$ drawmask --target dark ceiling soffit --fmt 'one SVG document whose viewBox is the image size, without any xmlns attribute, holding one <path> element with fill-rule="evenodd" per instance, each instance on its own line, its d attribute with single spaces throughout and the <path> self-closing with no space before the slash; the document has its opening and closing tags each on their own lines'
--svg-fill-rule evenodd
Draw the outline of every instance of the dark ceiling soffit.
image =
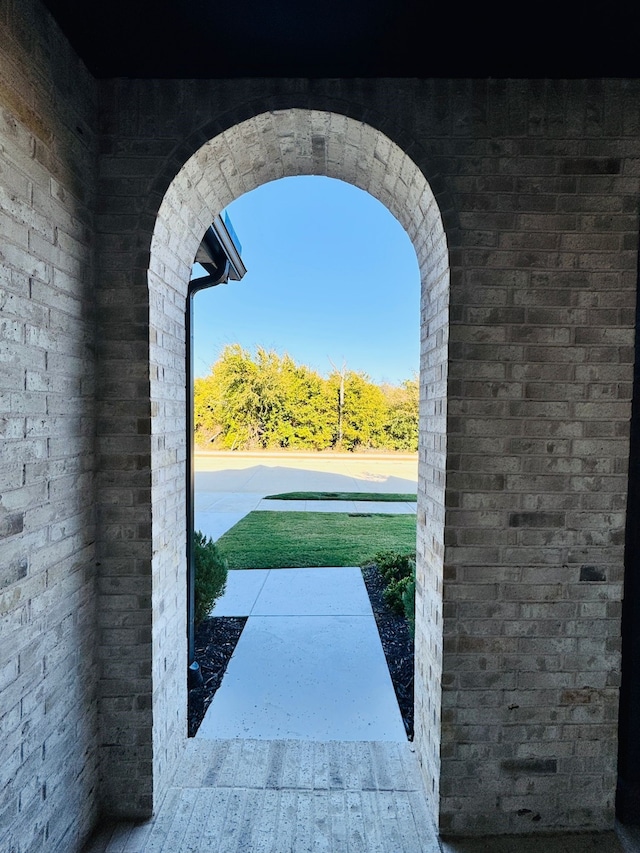
<svg viewBox="0 0 640 853">
<path fill-rule="evenodd" d="M 416 24 L 424 17 L 424 4 L 416 0 L 325 0 L 325 4 L 303 4 L 290 0 L 267 3 L 262 0 L 245 0 L 240 11 L 238 5 L 214 3 L 210 0 L 119 0 L 94 5 L 88 15 L 83 0 L 42 0 L 92 74 L 101 79 L 118 77 L 157 79 L 217 79 L 250 77 L 337 78 L 375 78 L 379 77 L 569 79 L 640 76 L 640 60 L 637 48 L 637 28 L 631 25 L 632 12 L 628 0 L 609 0 L 606 15 L 590 15 L 577 11 L 558 17 L 556 3 L 538 2 L 525 27 L 517 25 L 512 3 L 472 4 L 462 14 L 458 4 L 430 4 L 427 28 Z M 216 50 L 197 50 L 203 32 L 216 32 Z"/>
</svg>

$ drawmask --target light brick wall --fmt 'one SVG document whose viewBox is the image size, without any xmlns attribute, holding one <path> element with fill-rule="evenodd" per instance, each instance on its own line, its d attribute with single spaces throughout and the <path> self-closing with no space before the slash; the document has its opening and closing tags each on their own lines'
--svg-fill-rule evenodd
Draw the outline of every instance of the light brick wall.
<svg viewBox="0 0 640 853">
<path fill-rule="evenodd" d="M 105 375 L 116 376 L 119 343 L 142 335 L 143 324 L 126 303 L 118 310 L 125 291 L 139 293 L 132 302 L 149 305 L 148 354 L 140 340 L 135 351 L 126 348 L 129 369 L 143 376 L 149 358 L 151 427 L 148 434 L 123 444 L 124 435 L 135 433 L 137 408 L 129 420 L 101 421 L 101 446 L 129 447 L 132 453 L 149 443 L 151 479 L 150 525 L 137 537 L 134 527 L 123 549 L 112 539 L 117 527 L 102 532 L 101 559 L 104 584 L 113 567 L 149 596 L 153 616 L 150 640 L 127 650 L 127 658 L 152 676 L 148 682 L 108 680 L 109 695 L 118 706 L 117 727 L 112 715 L 101 732 L 106 741 L 116 741 L 105 750 L 104 785 L 109 809 L 116 813 L 141 813 L 161 797 L 186 732 L 186 621 L 186 544 L 185 315 L 187 286 L 193 257 L 204 232 L 216 214 L 234 198 L 268 180 L 292 174 L 324 174 L 349 180 L 374 194 L 398 216 L 413 239 L 425 277 L 425 291 L 438 287 L 438 296 L 429 297 L 428 313 L 440 324 L 446 319 L 446 249 L 438 208 L 422 174 L 388 138 L 357 121 L 321 111 L 300 110 L 263 114 L 213 139 L 194 154 L 170 185 L 158 210 L 150 251 L 148 284 L 143 292 L 143 278 L 125 274 L 131 255 L 118 254 L 119 274 L 110 271 L 108 257 L 118 245 L 125 249 L 134 242 L 117 233 L 127 204 L 137 203 L 130 195 L 129 179 L 157 167 L 151 158 L 126 159 L 126 178 L 116 184 L 116 158 L 106 154 L 101 163 L 102 185 L 113 193 L 101 203 L 123 211 L 122 216 L 105 215 L 98 218 L 105 248 L 100 299 L 110 306 L 101 328 Z M 104 497 L 113 492 L 111 517 L 129 526 L 130 494 L 123 491 L 120 477 L 103 469 Z M 135 730 L 150 760 L 123 770 L 118 742 L 129 742 Z M 426 481 L 439 484 L 440 522 L 425 539 L 432 549 L 436 537 L 442 537 L 444 452 L 439 442 L 441 475 L 427 474 Z M 104 634 L 103 650 L 105 660 L 122 655 L 121 635 Z M 443 397 L 446 369 L 432 364 L 438 396 Z M 125 617 L 133 603 L 126 599 L 123 611 L 109 609 L 114 623 Z M 133 559 L 137 548 L 146 548 L 150 531 L 150 561 Z M 127 453 L 101 460 L 126 467 Z M 119 141 L 117 149 L 140 148 L 139 142 Z M 439 338 L 439 359 L 446 356 L 446 336 Z M 115 406 L 118 392 L 116 380 L 108 387 Z M 436 264 L 429 248 L 434 241 L 440 247 Z M 434 552 L 442 570 L 443 542 Z M 439 708 L 439 690 L 435 690 L 431 702 Z M 128 548 L 133 558 L 120 561 Z M 152 710 L 153 733 L 146 716 Z M 444 430 L 443 407 L 438 425 Z M 436 644 L 435 664 L 442 644 Z M 433 468 L 432 455 L 424 464 Z M 140 477 L 149 476 L 144 464 Z M 422 511 L 423 520 L 433 514 Z"/>
<path fill-rule="evenodd" d="M 407 227 L 424 271 L 433 263 L 430 296 L 422 305 L 423 379 L 420 493 L 417 742 L 442 831 L 475 833 L 611 826 L 615 781 L 622 556 L 633 346 L 639 145 L 636 83 L 625 81 L 249 81 L 115 82 L 103 85 L 103 210 L 121 215 L 122 231 L 104 245 L 117 250 L 124 289 L 135 283 L 133 302 L 144 310 L 143 271 L 159 204 L 180 168 L 201 145 L 254 114 L 260 117 L 202 149 L 183 173 L 186 196 L 172 199 L 177 218 L 158 220 L 155 237 L 181 259 L 152 270 L 152 327 L 153 446 L 154 490 L 162 509 L 152 537 L 183 536 L 179 474 L 183 452 L 175 419 L 181 397 L 155 381 L 181 352 L 181 332 L 163 328 L 163 304 L 169 305 L 173 324 L 179 300 L 167 294 L 185 276 L 194 241 L 218 207 L 263 181 L 299 172 L 339 176 L 375 193 Z M 438 200 L 445 231 L 432 253 L 415 194 L 403 192 L 396 164 L 404 149 L 422 170 Z M 330 113 L 356 115 L 396 142 L 399 153 L 369 156 L 364 126 Z M 289 107 L 313 107 L 309 120 L 278 135 L 278 121 Z M 451 263 L 451 326 L 447 328 L 447 253 Z M 168 414 L 171 426 L 167 433 L 153 418 Z M 131 229 L 125 214 L 136 212 L 138 227 Z M 158 561 L 154 578 L 171 577 Z M 159 626 L 172 624 L 164 612 Z"/>
<path fill-rule="evenodd" d="M 76 851 L 92 826 L 96 816 L 97 743 L 95 643 L 94 460 L 94 357 L 92 211 L 94 203 L 96 87 L 38 4 L 23 0 L 19 4 L 0 1 L 0 424 L 0 849 L 11 853 Z"/>
<path fill-rule="evenodd" d="M 416 743 L 441 831 L 467 833 L 610 827 L 613 820 L 623 544 L 636 278 L 640 82 L 634 81 L 485 81 L 371 80 L 113 81 L 100 84 L 101 127 L 98 195 L 93 196 L 94 88 L 38 5 L 0 3 L 2 29 L 0 191 L 2 302 L 0 321 L 3 452 L 0 528 L 2 555 L 2 799 L 3 842 L 25 850 L 74 848 L 95 815 L 93 445 L 92 210 L 98 227 L 98 508 L 101 807 L 112 814 L 148 815 L 165 788 L 186 730 L 184 331 L 185 292 L 189 264 L 201 234 L 220 207 L 266 180 L 299 173 L 337 176 L 373 193 L 399 218 L 415 245 L 423 276 Z"/>
<path fill-rule="evenodd" d="M 624 528 L 635 309 L 638 177 L 633 85 L 611 82 L 456 84 L 451 88 L 474 136 L 474 157 L 462 159 L 450 181 L 459 209 L 461 243 L 452 268 L 445 589 L 443 760 L 441 828 L 453 833 L 598 828 L 613 825 L 614 806 Z"/>
<path fill-rule="evenodd" d="M 438 805 L 440 800 L 443 638 L 443 584 L 447 439 L 446 433 L 450 288 L 449 257 L 446 236 L 441 225 L 440 213 L 431 192 L 421 234 L 421 244 L 418 250 L 423 284 L 421 296 L 420 435 L 417 528 L 414 714 L 415 741 L 423 771 L 426 789 L 430 799 L 435 821 L 439 820 Z"/>
</svg>

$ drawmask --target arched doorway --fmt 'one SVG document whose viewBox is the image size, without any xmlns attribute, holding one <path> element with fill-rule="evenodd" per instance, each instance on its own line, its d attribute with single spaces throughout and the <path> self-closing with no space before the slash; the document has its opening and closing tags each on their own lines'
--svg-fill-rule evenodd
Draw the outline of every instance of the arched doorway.
<svg viewBox="0 0 640 853">
<path fill-rule="evenodd" d="M 438 802 L 440 738 L 440 680 L 442 649 L 442 580 L 444 513 L 449 270 L 447 243 L 439 207 L 423 173 L 409 157 L 383 133 L 359 121 L 334 113 L 302 109 L 292 109 L 259 114 L 229 129 L 204 144 L 177 172 L 160 204 L 152 237 L 149 267 L 149 356 L 150 360 L 152 507 L 153 784 L 154 796 L 162 790 L 179 739 L 186 735 L 186 604 L 185 600 L 186 502 L 185 310 L 191 265 L 202 236 L 216 214 L 238 196 L 266 182 L 290 175 L 320 174 L 341 179 L 369 192 L 387 207 L 405 229 L 414 246 L 421 274 L 421 428 L 419 461 L 416 623 L 416 745 L 428 789 Z"/>
</svg>

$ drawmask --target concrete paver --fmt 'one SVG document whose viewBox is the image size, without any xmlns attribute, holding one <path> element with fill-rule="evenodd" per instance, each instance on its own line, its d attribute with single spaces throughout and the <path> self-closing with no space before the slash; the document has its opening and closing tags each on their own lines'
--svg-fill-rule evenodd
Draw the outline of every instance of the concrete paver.
<svg viewBox="0 0 640 853">
<path fill-rule="evenodd" d="M 223 740 L 196 740 L 189 741 L 171 787 L 154 820 L 142 823 L 126 822 L 104 826 L 87 849 L 86 853 L 268 853 L 439 853 L 440 849 L 425 797 L 413 748 L 408 742 L 401 743 Z"/>
<path fill-rule="evenodd" d="M 331 567 L 325 568 L 281 569 L 270 570 L 262 589 L 253 607 L 251 615 L 278 617 L 303 616 L 372 616 L 372 611 L 360 569 L 356 567 Z"/>
<path fill-rule="evenodd" d="M 196 489 L 196 506 L 199 511 L 209 512 L 214 511 L 237 512 L 250 512 L 258 506 L 262 498 L 259 494 L 251 493 L 244 493 L 240 494 L 224 491 L 207 491 Z"/>
<path fill-rule="evenodd" d="M 417 502 L 391 502 L 369 501 L 354 501 L 355 511 L 361 513 L 388 514 L 415 514 L 417 509 Z"/>
<path fill-rule="evenodd" d="M 252 612 L 257 599 L 271 570 L 267 569 L 255 569 L 253 570 L 229 570 L 224 594 L 216 602 L 211 614 L 217 616 L 236 617 L 249 616 Z"/>
<path fill-rule="evenodd" d="M 406 735 L 374 620 L 372 616 L 298 616 L 278 617 L 252 616 L 248 620 L 222 682 L 201 724 L 196 737 L 200 739 L 221 738 L 285 739 L 350 741 L 355 740 L 406 741 Z"/>
<path fill-rule="evenodd" d="M 197 510 L 194 514 L 194 529 L 201 532 L 215 541 L 234 526 L 252 510 L 234 512 L 214 511 L 201 512 Z"/>
</svg>

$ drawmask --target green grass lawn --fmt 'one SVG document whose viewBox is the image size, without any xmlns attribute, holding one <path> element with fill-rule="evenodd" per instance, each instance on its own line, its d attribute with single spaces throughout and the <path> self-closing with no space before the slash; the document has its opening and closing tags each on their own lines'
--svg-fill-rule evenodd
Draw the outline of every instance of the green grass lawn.
<svg viewBox="0 0 640 853">
<path fill-rule="evenodd" d="M 416 493 L 398 493 L 342 492 L 306 491 L 294 492 L 296 491 L 279 494 L 269 495 L 265 499 L 292 500 L 362 501 L 397 502 L 414 502 L 418 499 Z"/>
<path fill-rule="evenodd" d="M 414 552 L 416 545 L 416 517 L 412 514 L 398 515 L 392 514 L 351 515 L 343 513 L 252 511 L 217 541 L 218 547 L 227 558 L 231 569 L 274 568 L 296 568 L 326 566 L 358 566 L 370 561 L 378 551 L 391 550 L 406 553 Z"/>
</svg>

